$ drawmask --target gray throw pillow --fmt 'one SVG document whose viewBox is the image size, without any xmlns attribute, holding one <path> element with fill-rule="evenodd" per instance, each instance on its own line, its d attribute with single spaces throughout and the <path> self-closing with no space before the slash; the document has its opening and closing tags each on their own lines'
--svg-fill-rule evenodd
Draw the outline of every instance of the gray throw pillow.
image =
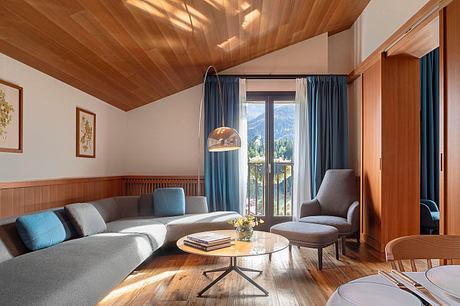
<svg viewBox="0 0 460 306">
<path fill-rule="evenodd" d="M 107 229 L 106 223 L 96 208 L 92 204 L 86 203 L 79 203 L 75 204 L 65 205 L 65 210 L 78 233 L 82 236 L 87 236 L 103 232 Z"/>
</svg>

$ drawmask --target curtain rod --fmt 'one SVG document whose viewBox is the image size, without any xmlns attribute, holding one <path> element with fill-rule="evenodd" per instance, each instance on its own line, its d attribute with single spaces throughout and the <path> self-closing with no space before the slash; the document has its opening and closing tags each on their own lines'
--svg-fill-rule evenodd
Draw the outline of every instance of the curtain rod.
<svg viewBox="0 0 460 306">
<path fill-rule="evenodd" d="M 231 76 L 236 77 L 247 79 L 291 79 L 302 78 L 318 76 L 347 76 L 347 74 L 219 74 L 219 77 Z M 210 75 L 214 75 L 216 74 L 212 74 Z"/>
</svg>

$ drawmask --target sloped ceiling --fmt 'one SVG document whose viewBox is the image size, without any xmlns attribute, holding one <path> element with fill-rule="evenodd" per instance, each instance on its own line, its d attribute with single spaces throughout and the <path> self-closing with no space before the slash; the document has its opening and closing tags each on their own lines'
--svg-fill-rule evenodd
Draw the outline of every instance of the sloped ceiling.
<svg viewBox="0 0 460 306">
<path fill-rule="evenodd" d="M 123 110 L 129 110 L 154 101 L 200 83 L 207 66 L 211 64 L 222 70 L 325 32 L 336 33 L 349 28 L 365 8 L 370 0 L 186 0 L 182 1 L 166 0 L 0 0 L 0 52 L 5 54 L 84 91 Z"/>
</svg>

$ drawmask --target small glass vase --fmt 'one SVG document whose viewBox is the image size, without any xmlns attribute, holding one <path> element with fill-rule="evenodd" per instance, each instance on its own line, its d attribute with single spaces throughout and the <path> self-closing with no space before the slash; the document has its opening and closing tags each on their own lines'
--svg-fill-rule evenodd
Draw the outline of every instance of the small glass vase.
<svg viewBox="0 0 460 306">
<path fill-rule="evenodd" d="M 253 233 L 253 227 L 249 226 L 242 226 L 236 228 L 237 238 L 237 240 L 242 241 L 250 241 L 252 237 Z"/>
</svg>

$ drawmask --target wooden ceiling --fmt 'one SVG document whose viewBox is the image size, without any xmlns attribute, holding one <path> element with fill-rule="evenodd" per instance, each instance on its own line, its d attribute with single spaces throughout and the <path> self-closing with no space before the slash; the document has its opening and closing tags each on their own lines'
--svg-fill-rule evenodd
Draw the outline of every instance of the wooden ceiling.
<svg viewBox="0 0 460 306">
<path fill-rule="evenodd" d="M 5 54 L 84 91 L 123 110 L 130 110 L 200 83 L 206 67 L 211 64 L 222 70 L 325 32 L 336 33 L 349 28 L 370 0 L 140 0 L 0 0 L 0 52 Z"/>
</svg>

